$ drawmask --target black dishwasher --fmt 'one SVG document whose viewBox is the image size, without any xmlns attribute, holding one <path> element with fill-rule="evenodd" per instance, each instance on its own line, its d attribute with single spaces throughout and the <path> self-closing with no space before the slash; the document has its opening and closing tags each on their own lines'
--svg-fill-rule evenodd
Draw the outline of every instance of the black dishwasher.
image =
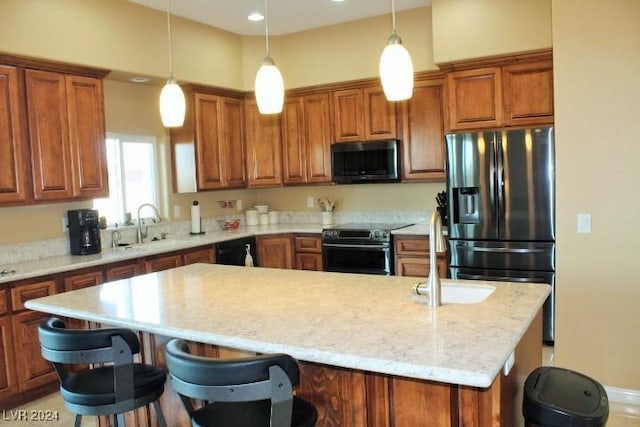
<svg viewBox="0 0 640 427">
<path fill-rule="evenodd" d="M 217 264 L 230 265 L 245 266 L 246 253 L 246 245 L 249 245 L 250 253 L 253 259 L 253 265 L 258 267 L 258 262 L 256 248 L 256 241 L 255 237 L 245 237 L 216 243 L 215 246 Z"/>
</svg>

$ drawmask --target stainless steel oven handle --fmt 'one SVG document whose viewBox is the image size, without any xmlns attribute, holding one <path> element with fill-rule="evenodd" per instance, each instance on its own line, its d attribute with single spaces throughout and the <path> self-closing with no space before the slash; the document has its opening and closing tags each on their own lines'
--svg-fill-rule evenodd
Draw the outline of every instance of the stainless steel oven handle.
<svg viewBox="0 0 640 427">
<path fill-rule="evenodd" d="M 386 251 L 390 250 L 390 245 L 380 245 L 358 244 L 332 244 L 324 243 L 323 247 L 336 248 L 340 248 L 363 249 L 381 249 Z"/>
<path fill-rule="evenodd" d="M 458 279 L 476 280 L 497 281 L 515 282 L 530 283 L 546 283 L 543 278 L 528 278 L 516 277 L 496 276 L 474 275 L 470 274 L 458 273 L 457 276 Z"/>
<path fill-rule="evenodd" d="M 539 249 L 517 248 L 508 248 L 500 247 L 496 248 L 474 247 L 468 247 L 462 244 L 455 245 L 457 249 L 462 249 L 467 251 L 476 252 L 485 252 L 489 253 L 493 252 L 506 253 L 517 253 L 521 254 L 534 253 L 544 253 L 546 249 Z"/>
</svg>

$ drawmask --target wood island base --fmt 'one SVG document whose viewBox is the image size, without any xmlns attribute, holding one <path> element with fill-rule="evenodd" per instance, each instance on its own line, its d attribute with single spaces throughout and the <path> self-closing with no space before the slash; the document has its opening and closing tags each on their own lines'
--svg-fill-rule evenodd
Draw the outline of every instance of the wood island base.
<svg viewBox="0 0 640 427">
<path fill-rule="evenodd" d="M 542 316 L 540 311 L 515 350 L 515 364 L 507 376 L 500 374 L 489 388 L 480 388 L 401 377 L 300 361 L 301 381 L 296 393 L 314 404 L 319 412 L 318 427 L 419 427 L 423 426 L 454 427 L 515 427 L 524 425 L 521 413 L 522 392 L 524 381 L 531 371 L 542 364 Z M 187 427 L 191 424 L 179 398 L 167 383 L 161 403 L 168 425 L 174 427 Z M 164 346 L 171 338 L 140 332 L 142 347 L 142 361 L 165 367 Z M 246 356 L 245 352 L 207 344 L 191 343 L 192 352 L 205 356 L 221 358 Z M 152 410 L 143 408 L 127 415 L 127 426 L 158 426 Z M 108 420 L 100 418 L 99 427 L 109 426 Z"/>
</svg>

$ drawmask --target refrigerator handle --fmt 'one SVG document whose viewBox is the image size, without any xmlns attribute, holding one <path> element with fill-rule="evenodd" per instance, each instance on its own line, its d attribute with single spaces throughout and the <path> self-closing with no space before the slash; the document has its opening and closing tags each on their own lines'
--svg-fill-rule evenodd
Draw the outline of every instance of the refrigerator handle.
<svg viewBox="0 0 640 427">
<path fill-rule="evenodd" d="M 503 137 L 504 133 L 498 133 L 496 140 L 496 158 L 497 170 L 496 174 L 497 198 L 499 217 L 504 222 L 505 211 L 504 200 L 505 202 L 504 173 L 504 146 L 505 142 Z M 504 224 L 500 224 L 501 229 Z M 503 230 L 499 231 L 503 233 Z"/>
<path fill-rule="evenodd" d="M 462 244 L 457 244 L 455 249 L 460 249 L 472 252 L 485 252 L 490 253 L 494 252 L 499 253 L 516 253 L 520 254 L 539 253 L 544 253 L 546 250 L 543 248 L 533 248 L 535 249 L 527 248 L 516 248 L 494 247 L 481 247 L 469 246 Z"/>
</svg>

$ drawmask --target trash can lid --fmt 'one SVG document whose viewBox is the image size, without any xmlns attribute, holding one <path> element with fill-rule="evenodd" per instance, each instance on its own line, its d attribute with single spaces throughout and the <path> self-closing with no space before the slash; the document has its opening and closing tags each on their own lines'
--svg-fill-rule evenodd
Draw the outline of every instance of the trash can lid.
<svg viewBox="0 0 640 427">
<path fill-rule="evenodd" d="M 606 392 L 600 383 L 585 375 L 571 370 L 554 367 L 539 367 L 530 374 L 525 382 L 523 413 L 526 421 L 535 423 L 544 426 L 603 427 L 608 417 L 608 401 Z"/>
</svg>

